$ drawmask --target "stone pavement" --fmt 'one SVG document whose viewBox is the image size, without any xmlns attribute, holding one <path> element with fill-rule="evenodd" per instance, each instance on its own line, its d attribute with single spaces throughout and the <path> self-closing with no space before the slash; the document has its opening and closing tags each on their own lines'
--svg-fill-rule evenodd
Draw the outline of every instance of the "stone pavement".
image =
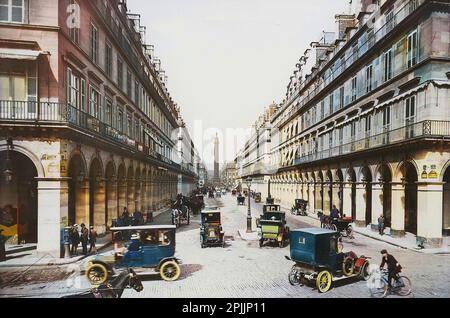
<svg viewBox="0 0 450 318">
<path fill-rule="evenodd" d="M 390 245 L 403 248 L 422 253 L 429 254 L 450 254 L 450 239 L 446 238 L 444 241 L 444 246 L 441 248 L 428 248 L 420 249 L 417 244 L 415 235 L 408 233 L 407 232 L 405 237 L 401 238 L 391 236 L 387 228 L 386 234 L 382 236 L 377 232 L 372 230 L 369 226 L 365 228 L 354 226 L 354 232 L 375 240 L 384 242 Z M 308 216 L 295 216 L 295 217 L 314 226 L 320 226 L 320 223 L 317 214 L 310 212 Z M 291 216 L 290 209 L 282 205 L 282 210 Z M 252 201 L 253 206 L 257 205 L 257 208 L 262 210 L 263 204 L 256 204 Z"/>
<path fill-rule="evenodd" d="M 176 256 L 182 260 L 182 275 L 178 281 L 169 283 L 161 280 L 158 275 L 142 277 L 144 288 L 144 292 L 138 293 L 133 290 L 126 290 L 123 297 L 136 298 L 238 298 L 366 298 L 371 296 L 365 281 L 349 281 L 335 285 L 328 294 L 320 294 L 311 287 L 294 287 L 289 284 L 287 276 L 293 264 L 284 257 L 290 254 L 289 246 L 283 249 L 275 247 L 259 248 L 258 242 L 241 240 L 238 231 L 246 228 L 247 207 L 238 207 L 234 197 L 224 196 L 218 203 L 222 202 L 223 222 L 226 239 L 226 247 L 201 249 L 199 238 L 199 217 L 194 217 L 190 226 L 183 226 L 177 232 L 177 248 Z M 404 268 L 404 272 L 412 281 L 413 293 L 412 297 L 433 297 L 446 298 L 450 297 L 450 256 L 424 254 L 397 247 L 356 234 L 354 240 L 344 240 L 344 251 L 354 251 L 359 255 L 365 255 L 372 258 L 371 262 L 377 267 L 381 259 L 380 250 L 385 248 L 395 256 Z M 43 268 L 31 268 L 26 271 L 15 268 L 0 269 L 0 297 L 57 297 L 82 291 L 90 288 L 82 272 L 88 259 L 69 267 L 59 266 Z M 320 222 L 309 218 L 305 219 L 288 215 L 288 224 L 291 229 L 309 227 Z M 155 221 L 158 225 L 170 223 L 170 213 L 160 215 Z M 259 216 L 261 207 L 252 204 L 253 218 Z"/>
</svg>

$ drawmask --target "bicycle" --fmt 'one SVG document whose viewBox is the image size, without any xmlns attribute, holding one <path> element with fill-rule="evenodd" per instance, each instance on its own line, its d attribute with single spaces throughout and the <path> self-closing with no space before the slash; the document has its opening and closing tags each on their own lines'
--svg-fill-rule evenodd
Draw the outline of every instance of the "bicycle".
<svg viewBox="0 0 450 318">
<path fill-rule="evenodd" d="M 385 298 L 391 294 L 396 294 L 403 297 L 409 296 L 412 292 L 411 281 L 408 277 L 402 275 L 402 276 L 398 275 L 395 279 L 391 288 L 389 288 L 388 279 L 388 270 L 382 270 L 380 277 L 376 277 L 372 285 L 369 289 L 372 297 L 377 298 Z"/>
</svg>

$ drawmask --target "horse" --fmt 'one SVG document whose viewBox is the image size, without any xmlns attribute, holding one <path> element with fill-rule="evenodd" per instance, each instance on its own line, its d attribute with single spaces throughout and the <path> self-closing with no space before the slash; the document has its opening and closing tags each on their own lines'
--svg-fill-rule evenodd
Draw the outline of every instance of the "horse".
<svg viewBox="0 0 450 318">
<path fill-rule="evenodd" d="M 116 299 L 121 298 L 125 289 L 133 289 L 138 292 L 142 292 L 144 288 L 141 281 L 133 269 L 128 269 L 122 272 L 110 282 L 99 286 L 99 287 L 94 288 L 87 292 L 69 296 L 61 297 L 64 298 L 95 298 Z"/>
</svg>

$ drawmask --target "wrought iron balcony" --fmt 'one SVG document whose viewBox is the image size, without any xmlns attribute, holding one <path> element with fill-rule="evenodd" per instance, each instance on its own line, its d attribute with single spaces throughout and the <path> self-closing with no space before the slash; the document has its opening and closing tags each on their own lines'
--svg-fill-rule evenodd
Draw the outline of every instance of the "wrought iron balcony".
<svg viewBox="0 0 450 318">
<path fill-rule="evenodd" d="M 137 151 L 146 155 L 151 158 L 169 165 L 173 168 L 178 170 L 182 170 L 180 165 L 165 157 L 155 151 L 146 145 L 128 136 L 123 132 L 106 123 L 98 118 L 67 104 L 48 102 L 18 101 L 0 101 L 0 125 L 5 126 L 9 124 L 28 126 L 55 126 L 68 127 L 88 132 L 96 135 L 102 138 L 116 143 L 126 147 L 131 151 Z"/>
<path fill-rule="evenodd" d="M 407 141 L 411 141 L 426 138 L 450 138 L 450 121 L 439 121 L 427 120 L 402 127 L 397 129 L 387 130 L 383 133 L 357 140 L 352 142 L 328 149 L 320 151 L 299 157 L 294 160 L 294 165 L 298 165 L 331 158 L 335 158 L 341 156 L 379 148 L 391 145 L 399 144 Z"/>
</svg>

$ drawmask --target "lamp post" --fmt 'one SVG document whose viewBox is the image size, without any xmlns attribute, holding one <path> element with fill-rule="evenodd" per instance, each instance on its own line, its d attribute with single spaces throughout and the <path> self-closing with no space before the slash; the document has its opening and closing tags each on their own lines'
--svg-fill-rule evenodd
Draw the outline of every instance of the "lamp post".
<svg viewBox="0 0 450 318">
<path fill-rule="evenodd" d="M 13 149 L 13 143 L 12 138 L 7 138 L 7 146 L 6 157 L 7 155 L 6 162 L 6 167 L 3 173 L 5 180 L 8 184 L 12 182 L 13 176 L 12 166 L 11 153 Z"/>
<path fill-rule="evenodd" d="M 252 179 L 247 179 L 246 184 L 247 182 L 248 192 L 248 205 L 247 224 L 247 233 L 252 233 L 252 224 L 251 205 L 251 197 L 250 193 L 251 189 L 251 185 Z"/>
</svg>

